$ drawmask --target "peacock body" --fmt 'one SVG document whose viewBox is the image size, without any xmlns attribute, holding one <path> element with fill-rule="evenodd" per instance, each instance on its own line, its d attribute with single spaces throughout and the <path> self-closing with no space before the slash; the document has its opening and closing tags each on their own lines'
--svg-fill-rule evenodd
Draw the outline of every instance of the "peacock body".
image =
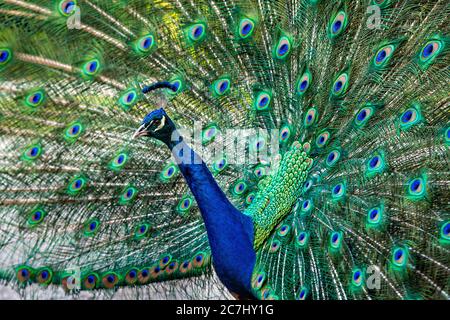
<svg viewBox="0 0 450 320">
<path fill-rule="evenodd" d="M 450 196 L 449 12 L 449 1 L 389 0 L 330 1 L 316 0 L 229 0 L 75 1 L 5 0 L 0 3 L 1 28 L 0 41 L 0 280 L 21 292 L 32 285 L 51 295 L 61 286 L 69 294 L 149 289 L 150 297 L 160 296 L 156 283 L 170 284 L 170 291 L 183 293 L 185 283 L 191 284 L 198 297 L 207 297 L 217 277 L 236 298 L 270 299 L 448 299 L 450 282 Z M 200 125 L 199 145 L 180 129 Z M 242 153 L 230 155 L 221 147 L 243 146 Z M 250 161 L 241 161 L 249 151 L 256 156 Z M 246 138 L 242 132 L 257 129 L 257 133 Z M 228 134 L 230 128 L 242 130 L 238 135 Z"/>
</svg>

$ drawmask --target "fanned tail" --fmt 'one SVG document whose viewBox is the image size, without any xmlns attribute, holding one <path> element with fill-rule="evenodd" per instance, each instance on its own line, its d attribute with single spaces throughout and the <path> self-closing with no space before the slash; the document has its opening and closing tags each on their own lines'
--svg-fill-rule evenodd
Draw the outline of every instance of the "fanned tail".
<svg viewBox="0 0 450 320">
<path fill-rule="evenodd" d="M 448 210 L 449 152 L 448 147 L 449 103 L 447 82 L 449 77 L 448 34 L 444 34 L 448 8 L 443 2 L 385 1 L 381 6 L 381 25 L 375 29 L 368 28 L 365 2 L 319 2 L 316 6 L 305 1 L 293 19 L 286 19 L 302 41 L 297 52 L 283 65 L 274 69 L 274 74 L 291 74 L 281 69 L 285 65 L 296 71 L 297 78 L 290 81 L 297 93 L 295 100 L 299 108 L 289 116 L 294 118 L 289 132 L 290 142 L 294 138 L 311 144 L 310 156 L 314 162 L 300 198 L 288 217 L 278 226 L 259 253 L 253 284 L 255 292 L 263 299 L 448 299 L 449 286 Z"/>
<path fill-rule="evenodd" d="M 156 104 L 173 97 L 173 82 L 161 82 L 155 86 L 143 87 L 157 79 L 169 79 L 168 70 L 175 73 L 175 67 L 156 54 L 152 59 L 147 59 L 156 47 L 156 40 L 152 23 L 118 4 L 107 4 L 103 7 L 88 1 L 82 4 L 83 21 L 78 29 L 67 30 L 67 18 L 75 8 L 65 0 L 54 6 L 45 1 L 37 2 L 6 1 L 1 8 L 3 29 L 1 37 L 2 58 L 1 113 L 1 221 L 1 278 L 23 285 L 32 282 L 43 284 L 61 284 L 67 289 L 113 288 L 123 285 L 132 286 L 210 273 L 210 252 L 203 224 L 168 152 L 155 143 L 130 142 L 133 133 L 148 109 L 161 106 Z M 170 91 L 156 96 L 151 90 L 165 87 Z M 128 27 L 119 22 L 125 15 L 130 23 Z M 143 4 L 140 12 L 152 10 Z M 115 18 L 111 14 L 121 14 Z"/>
</svg>

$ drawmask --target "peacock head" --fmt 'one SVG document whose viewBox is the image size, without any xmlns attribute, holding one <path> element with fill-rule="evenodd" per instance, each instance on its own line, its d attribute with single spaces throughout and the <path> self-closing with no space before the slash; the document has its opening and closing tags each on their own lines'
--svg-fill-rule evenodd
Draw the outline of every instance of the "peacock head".
<svg viewBox="0 0 450 320">
<path fill-rule="evenodd" d="M 140 127 L 134 132 L 133 138 L 145 136 L 151 137 L 159 140 L 169 145 L 173 133 L 176 129 L 175 125 L 164 110 L 165 109 L 161 108 L 151 112 L 144 118 Z"/>
</svg>

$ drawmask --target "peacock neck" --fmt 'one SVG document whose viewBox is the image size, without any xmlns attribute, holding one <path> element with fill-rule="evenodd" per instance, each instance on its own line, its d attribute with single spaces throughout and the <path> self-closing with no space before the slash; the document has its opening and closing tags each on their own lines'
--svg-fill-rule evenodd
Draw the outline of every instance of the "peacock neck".
<svg viewBox="0 0 450 320">
<path fill-rule="evenodd" d="M 251 293 L 250 284 L 256 257 L 253 247 L 253 223 L 250 217 L 242 214 L 228 199 L 217 183 L 206 165 L 199 156 L 186 143 L 181 136 L 176 139 L 167 143 L 197 203 L 204 221 L 211 249 L 214 266 L 219 277 L 229 290 L 240 295 L 249 297 Z"/>
</svg>

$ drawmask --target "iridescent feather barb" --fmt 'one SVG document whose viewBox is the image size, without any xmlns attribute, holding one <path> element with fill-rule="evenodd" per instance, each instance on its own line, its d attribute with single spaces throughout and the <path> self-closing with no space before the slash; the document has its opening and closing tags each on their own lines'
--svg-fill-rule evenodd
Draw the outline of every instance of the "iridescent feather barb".
<svg viewBox="0 0 450 320">
<path fill-rule="evenodd" d="M 226 287 L 242 298 L 241 290 L 259 299 L 449 299 L 450 268 L 449 164 L 450 128 L 448 85 L 449 77 L 449 7 L 447 1 L 398 0 L 318 1 L 105 1 L 4 1 L 0 5 L 0 279 L 26 297 L 57 296 L 59 286 L 74 294 L 81 290 L 103 299 L 119 292 L 126 297 L 210 297 L 229 296 L 214 274 L 212 264 Z M 278 167 L 262 160 L 256 164 L 236 164 L 228 154 L 213 155 L 219 143 L 235 143 L 223 133 L 226 128 L 258 128 L 277 131 L 280 154 Z M 204 168 L 179 165 L 169 152 L 163 133 L 192 126 L 196 121 L 204 124 L 202 138 Z M 217 233 L 211 201 L 226 207 L 221 224 L 231 222 L 225 233 Z M 266 136 L 258 136 L 248 142 L 248 149 L 262 153 L 271 144 Z M 235 256 L 223 238 L 231 234 L 230 246 L 239 240 L 241 256 Z M 137 128 L 144 133 L 157 139 L 131 139 Z M 379 286 L 373 287 L 367 279 L 378 269 Z M 208 192 L 198 192 L 198 179 Z M 189 172 L 201 173 L 189 179 Z"/>
</svg>

